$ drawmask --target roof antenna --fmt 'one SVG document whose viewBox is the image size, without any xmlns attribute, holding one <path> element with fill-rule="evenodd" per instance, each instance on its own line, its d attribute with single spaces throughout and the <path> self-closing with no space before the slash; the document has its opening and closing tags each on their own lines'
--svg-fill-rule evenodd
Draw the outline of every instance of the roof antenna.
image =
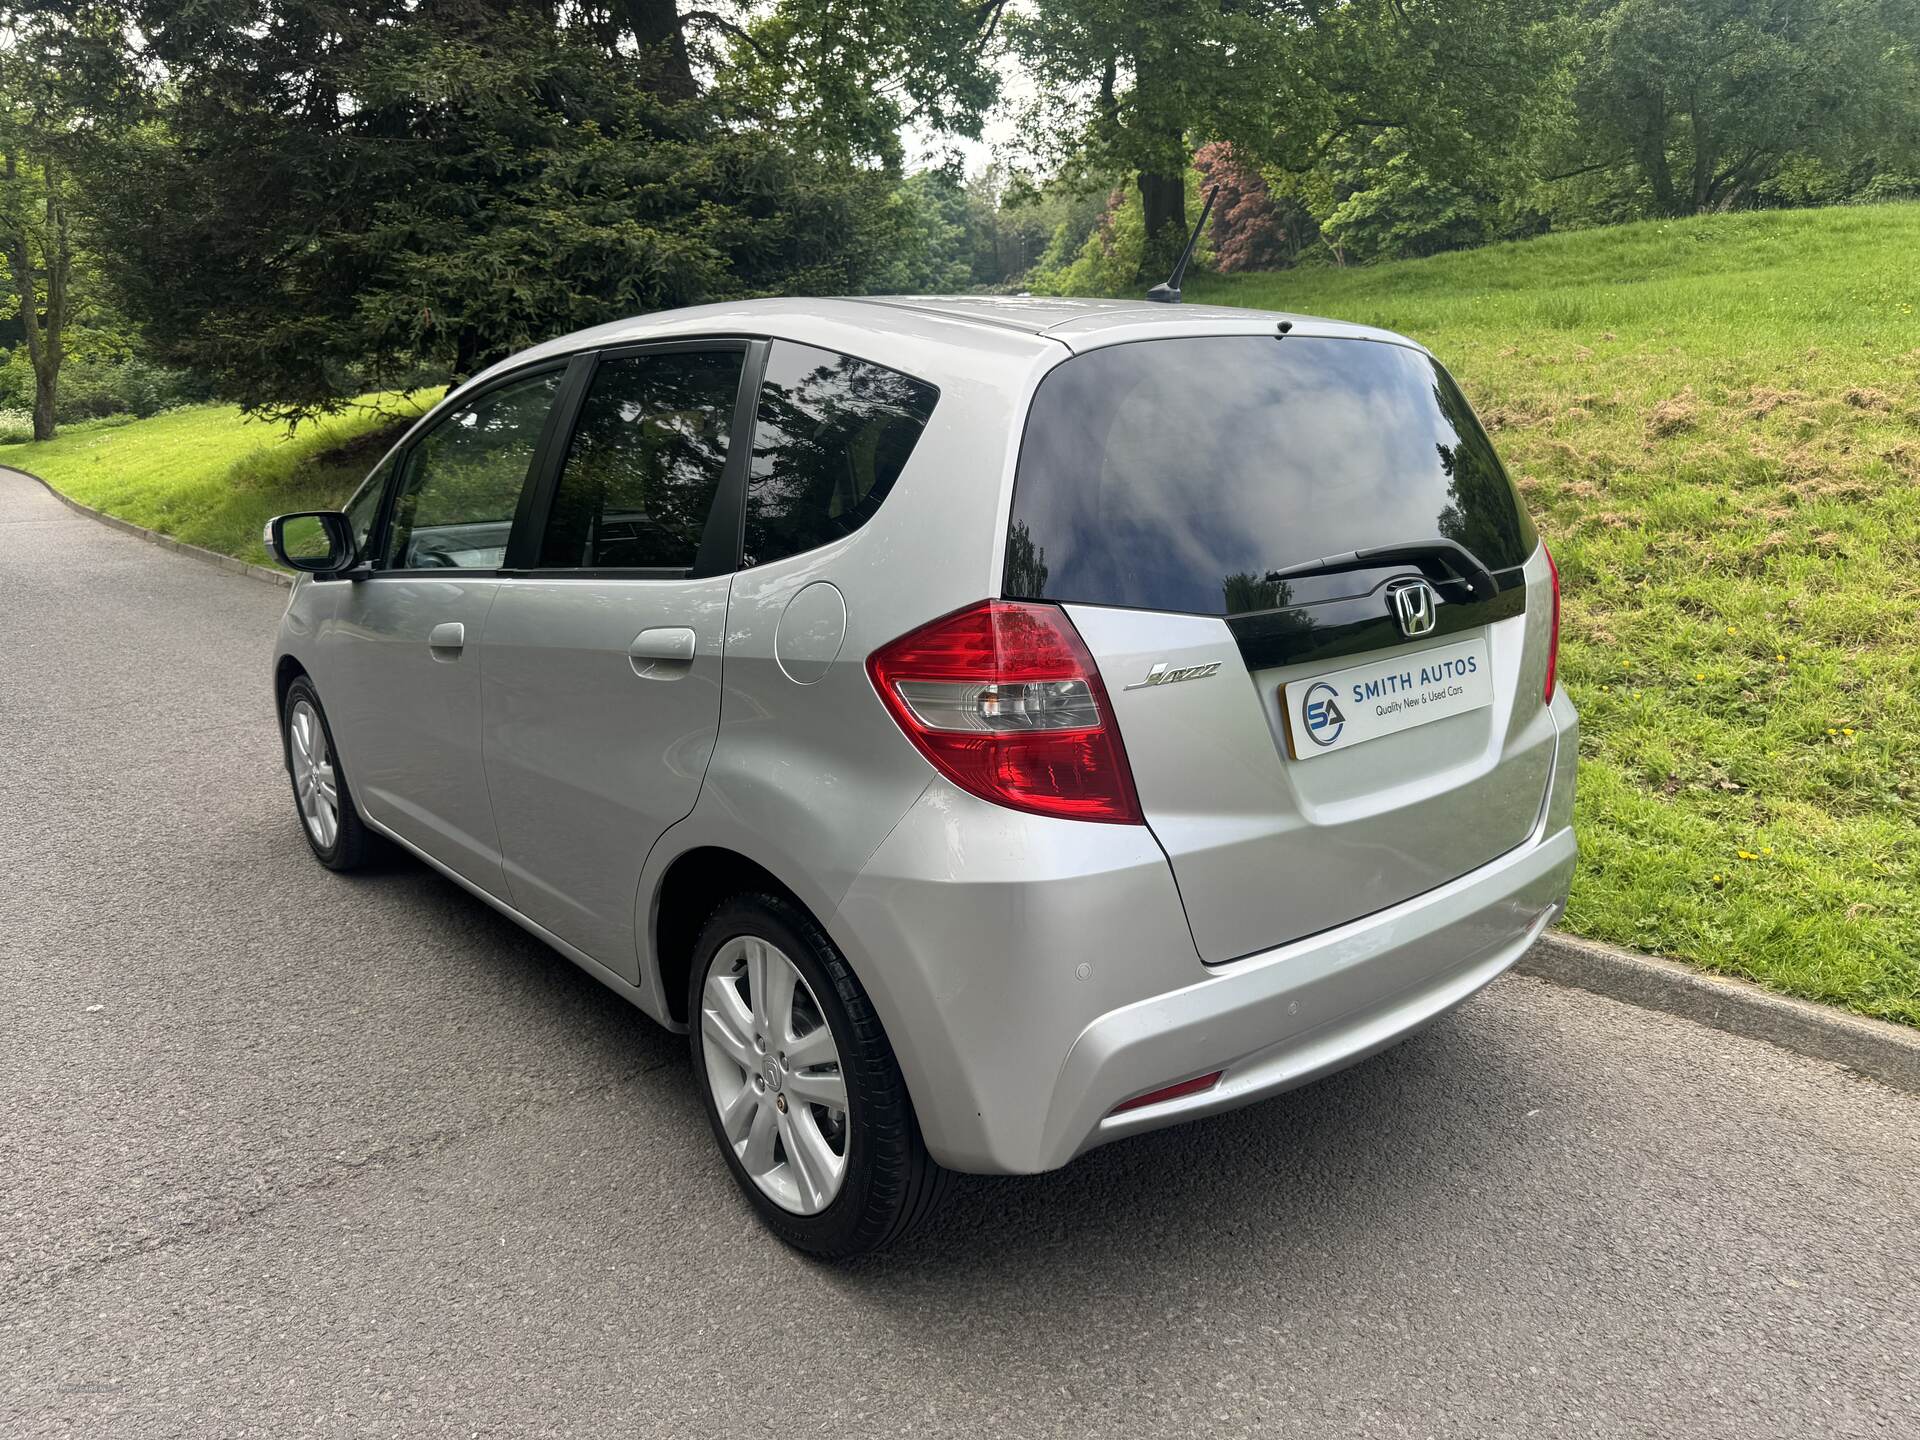
<svg viewBox="0 0 1920 1440">
<path fill-rule="evenodd" d="M 1148 301 L 1177 304 L 1182 302 L 1182 280 L 1212 208 L 1219 187 L 1215 185 L 1207 191 L 1202 213 L 1168 281 L 1154 287 L 1145 295 Z"/>
</svg>

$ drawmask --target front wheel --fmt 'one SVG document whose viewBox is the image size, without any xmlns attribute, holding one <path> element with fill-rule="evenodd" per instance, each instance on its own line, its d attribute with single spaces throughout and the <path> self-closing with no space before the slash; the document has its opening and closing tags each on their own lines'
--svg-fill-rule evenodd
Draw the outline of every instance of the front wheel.
<svg viewBox="0 0 1920 1440">
<path fill-rule="evenodd" d="M 927 1154 L 896 1058 L 864 991 L 833 943 L 803 911 L 775 895 L 749 895 L 723 903 L 702 929 L 689 973 L 690 1050 L 710 1122 L 732 1175 L 771 1231 L 796 1248 L 827 1258 L 848 1258 L 881 1249 L 902 1238 L 934 1212 L 948 1174 Z"/>
<path fill-rule="evenodd" d="M 359 867 L 378 855 L 378 841 L 360 820 L 315 688 L 309 678 L 301 674 L 289 686 L 283 704 L 283 739 L 288 770 L 304 834 L 316 858 L 329 869 L 344 871 Z"/>
</svg>

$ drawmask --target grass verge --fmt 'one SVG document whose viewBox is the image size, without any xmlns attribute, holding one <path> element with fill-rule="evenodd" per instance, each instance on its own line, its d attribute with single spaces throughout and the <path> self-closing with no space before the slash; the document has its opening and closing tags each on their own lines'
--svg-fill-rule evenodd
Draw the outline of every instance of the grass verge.
<svg viewBox="0 0 1920 1440">
<path fill-rule="evenodd" d="M 1566 591 L 1562 675 L 1584 717 L 1578 824 L 1582 853 L 1566 925 L 1576 933 L 1674 957 L 1881 1018 L 1920 1022 L 1920 473 L 1920 205 L 1898 205 L 1645 223 L 1367 269 L 1304 271 L 1199 281 L 1193 298 L 1322 314 L 1390 327 L 1428 343 L 1471 394 L 1556 554 Z"/>
<path fill-rule="evenodd" d="M 297 510 L 335 507 L 347 498 L 402 428 L 439 397 L 437 390 L 406 397 L 391 394 L 365 395 L 351 409 L 288 435 L 283 426 L 245 419 L 233 406 L 192 406 L 133 423 L 117 418 L 67 426 L 50 442 L 0 445 L 0 464 L 30 471 L 76 501 L 164 534 L 259 564 L 272 564 L 261 543 L 261 528 L 272 515 Z"/>
</svg>

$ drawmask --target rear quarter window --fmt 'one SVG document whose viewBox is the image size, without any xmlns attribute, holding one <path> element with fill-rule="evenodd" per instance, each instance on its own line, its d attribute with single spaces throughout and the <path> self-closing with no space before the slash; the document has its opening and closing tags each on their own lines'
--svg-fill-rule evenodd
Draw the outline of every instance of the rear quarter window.
<svg viewBox="0 0 1920 1440">
<path fill-rule="evenodd" d="M 757 402 L 752 459 L 746 504 L 743 566 L 751 567 L 809 550 L 853 532 L 878 510 L 917 444 L 939 395 L 936 387 L 886 367 L 815 347 L 777 340 L 772 346 Z"/>
<path fill-rule="evenodd" d="M 1430 358 L 1408 346 L 1358 339 L 1258 335 L 1157 340 L 1108 347 L 1065 361 L 1044 377 L 1031 406 L 1018 463 L 1004 585 L 1010 596 L 1216 615 L 1251 613 L 1288 604 L 1288 587 L 1269 575 L 1302 562 L 1372 547 L 1444 539 L 1465 546 L 1494 572 L 1525 563 L 1537 539 L 1500 462 L 1453 380 Z"/>
</svg>

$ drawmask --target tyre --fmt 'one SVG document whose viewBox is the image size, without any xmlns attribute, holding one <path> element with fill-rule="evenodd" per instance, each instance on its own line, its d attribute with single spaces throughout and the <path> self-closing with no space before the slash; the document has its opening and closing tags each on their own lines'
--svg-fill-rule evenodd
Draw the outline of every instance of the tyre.
<svg viewBox="0 0 1920 1440">
<path fill-rule="evenodd" d="M 790 1246 L 823 1258 L 844 1259 L 879 1250 L 903 1238 L 935 1211 L 949 1175 L 927 1154 L 895 1055 L 864 991 L 841 954 L 814 921 L 790 902 L 768 894 L 738 896 L 722 904 L 702 928 L 690 970 L 688 1008 L 692 1061 L 710 1123 L 733 1177 L 768 1227 Z"/>
<path fill-rule="evenodd" d="M 339 872 L 359 868 L 378 856 L 379 842 L 359 817 L 317 693 L 309 678 L 301 674 L 290 684 L 281 709 L 285 757 L 303 833 L 316 858 L 328 868 Z"/>
</svg>

